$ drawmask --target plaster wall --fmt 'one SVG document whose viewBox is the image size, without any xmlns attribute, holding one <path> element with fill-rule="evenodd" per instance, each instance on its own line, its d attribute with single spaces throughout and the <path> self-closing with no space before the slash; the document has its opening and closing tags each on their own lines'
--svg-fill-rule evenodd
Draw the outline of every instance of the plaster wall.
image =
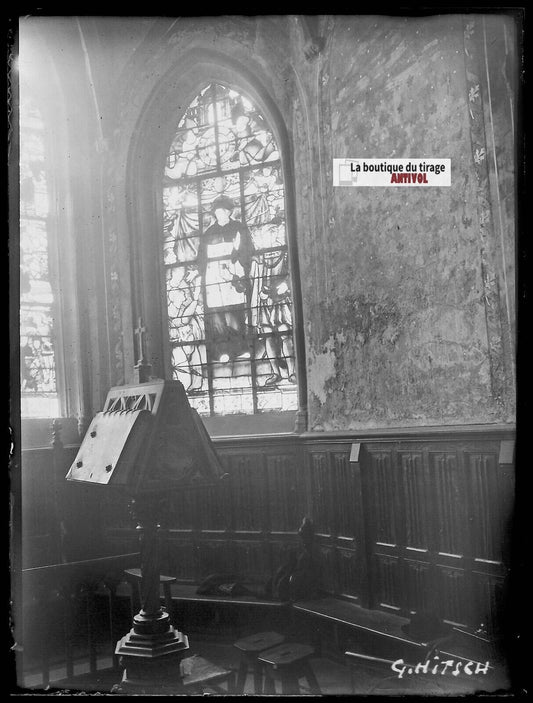
<svg viewBox="0 0 533 703">
<path fill-rule="evenodd" d="M 160 85 L 166 84 L 168 97 L 180 84 L 180 64 L 191 50 L 217 52 L 253 76 L 276 105 L 287 128 L 290 160 L 294 176 L 295 238 L 301 277 L 309 429 L 319 431 L 513 421 L 514 227 L 515 164 L 513 111 L 516 107 L 516 86 L 508 81 L 516 73 L 515 26 L 508 20 L 447 15 L 424 18 L 372 16 L 322 17 L 316 26 L 325 41 L 319 56 L 306 58 L 301 24 L 293 17 L 219 18 L 131 18 L 122 26 L 105 18 L 64 19 L 51 44 L 59 74 L 69 74 L 63 85 L 66 103 L 82 89 L 86 95 L 79 125 L 66 124 L 73 145 L 77 135 L 88 136 L 78 149 L 89 157 L 80 161 L 71 194 L 73 213 L 93 213 L 91 220 L 83 217 L 84 241 L 94 241 L 92 262 L 102 301 L 97 316 L 107 321 L 98 345 L 106 360 L 105 375 L 91 373 L 96 395 L 104 397 L 109 385 L 130 381 L 135 350 L 133 345 L 138 286 L 152 286 L 132 265 L 133 195 L 131 187 L 132 143 L 143 139 L 156 146 L 166 127 L 155 119 L 142 135 L 143 117 Z M 371 158 L 451 158 L 451 188 L 333 188 L 331 163 L 334 157 Z M 157 373 L 162 373 L 161 337 L 149 340 Z M 157 245 L 157 233 L 142 222 L 143 233 Z M 149 178 L 140 188 L 155 192 Z M 70 63 L 61 55 L 71 45 Z"/>
<path fill-rule="evenodd" d="M 512 403 L 506 395 L 512 384 L 506 374 L 505 361 L 492 357 L 486 306 L 487 285 L 498 286 L 497 241 L 490 247 L 494 272 L 491 284 L 483 277 L 480 229 L 480 197 L 473 156 L 468 82 L 465 66 L 464 21 L 459 15 L 433 18 L 336 18 L 328 48 L 313 70 L 300 71 L 309 132 L 313 133 L 310 163 L 306 130 L 294 130 L 299 228 L 308 379 L 310 429 L 326 430 L 507 421 L 512 415 Z M 452 186 L 445 188 L 332 188 L 332 159 L 336 157 L 369 158 L 451 158 Z M 500 306 L 503 285 L 494 296 Z M 505 172 L 507 185 L 513 175 Z"/>
</svg>

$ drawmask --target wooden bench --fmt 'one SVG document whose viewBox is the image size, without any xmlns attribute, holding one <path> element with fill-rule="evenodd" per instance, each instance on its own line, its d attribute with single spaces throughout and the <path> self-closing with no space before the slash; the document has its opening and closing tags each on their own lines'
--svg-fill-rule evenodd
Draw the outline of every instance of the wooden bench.
<svg viewBox="0 0 533 703">
<path fill-rule="evenodd" d="M 173 600 L 188 602 L 204 602 L 217 603 L 221 605 L 225 605 L 230 604 L 244 606 L 257 606 L 269 608 L 274 608 L 287 607 L 288 601 L 277 601 L 258 598 L 252 595 L 233 596 L 215 595 L 202 595 L 197 593 L 198 585 L 190 584 L 181 584 L 173 583 L 170 587 L 171 594 Z"/>
<path fill-rule="evenodd" d="M 348 642 L 356 643 L 358 652 L 363 654 L 394 661 L 400 658 L 413 662 L 423 662 L 430 651 L 438 652 L 440 660 L 460 660 L 464 663 L 473 661 L 473 666 L 483 666 L 490 661 L 489 674 L 505 677 L 505 666 L 502 660 L 502 653 L 487 639 L 453 627 L 450 636 L 443 638 L 434 649 L 431 642 L 417 641 L 407 636 L 401 628 L 409 622 L 406 618 L 390 613 L 366 609 L 355 604 L 331 596 L 317 600 L 292 603 L 292 609 L 294 613 L 313 622 L 329 626 L 333 631 L 335 648 L 339 654 L 349 649 Z"/>
<path fill-rule="evenodd" d="M 321 656 L 325 631 L 332 635 L 333 647 L 326 653 L 343 657 L 346 650 L 356 642 L 357 651 L 373 656 L 394 660 L 402 658 L 406 661 L 423 661 L 427 650 L 427 643 L 419 642 L 407 636 L 401 628 L 410 621 L 396 614 L 375 610 L 370 610 L 348 601 L 328 595 L 314 600 L 293 602 L 269 600 L 247 595 L 234 597 L 221 595 L 198 595 L 196 584 L 177 584 L 172 577 L 162 577 L 162 596 L 168 605 L 169 591 L 179 626 L 192 607 L 201 613 L 204 608 L 211 608 L 215 612 L 226 612 L 230 618 L 240 611 L 248 624 L 239 630 L 238 626 L 229 633 L 231 637 L 243 635 L 261 629 L 259 611 L 271 629 L 276 621 L 282 625 L 279 630 L 290 635 L 307 633 L 306 639 L 315 647 L 317 655 Z M 498 666 L 498 654 L 488 640 L 454 628 L 454 636 L 445 642 L 439 652 L 443 657 L 483 664 L 489 660 Z"/>
<path fill-rule="evenodd" d="M 198 585 L 170 583 L 170 590 L 173 603 L 198 606 L 209 605 L 222 608 L 247 609 L 251 615 L 254 609 L 260 609 L 268 615 L 281 614 L 287 628 L 294 630 L 300 624 L 315 632 L 314 646 L 321 644 L 316 639 L 316 633 L 327 628 L 332 632 L 335 651 L 345 652 L 347 640 L 354 640 L 370 654 L 387 658 L 422 659 L 427 648 L 425 643 L 418 642 L 408 637 L 401 628 L 409 622 L 406 618 L 394 614 L 376 610 L 369 610 L 351 602 L 330 596 L 308 601 L 284 602 L 258 598 L 249 595 L 233 597 L 220 595 L 201 595 L 196 593 Z M 443 655 L 481 663 L 495 656 L 487 639 L 463 635 L 458 629 L 451 643 L 442 649 Z M 257 630 L 259 626 L 255 623 L 253 629 Z"/>
<path fill-rule="evenodd" d="M 297 619 L 305 618 L 316 625 L 318 638 L 325 628 L 332 632 L 335 651 L 344 651 L 347 641 L 354 640 L 369 653 L 378 656 L 392 657 L 401 656 L 414 658 L 422 656 L 425 647 L 405 635 L 401 628 L 408 623 L 407 619 L 393 614 L 375 610 L 368 610 L 356 604 L 333 597 L 327 597 L 316 600 L 296 602 L 292 606 Z"/>
<path fill-rule="evenodd" d="M 249 595 L 236 596 L 212 595 L 201 595 L 196 593 L 198 586 L 193 584 L 183 584 L 171 583 L 170 588 L 174 613 L 178 625 L 186 630 L 189 624 L 208 620 L 227 623 L 228 637 L 235 639 L 260 629 L 262 620 L 266 624 L 288 622 L 290 618 L 290 603 L 265 599 Z M 205 628 L 206 634 L 210 628 Z"/>
</svg>

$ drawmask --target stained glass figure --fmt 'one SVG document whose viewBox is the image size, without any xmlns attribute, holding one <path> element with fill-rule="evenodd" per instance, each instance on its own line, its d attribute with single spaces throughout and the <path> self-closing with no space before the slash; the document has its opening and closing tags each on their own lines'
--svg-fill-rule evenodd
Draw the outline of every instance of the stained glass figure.
<svg viewBox="0 0 533 703">
<path fill-rule="evenodd" d="M 246 312 L 249 295 L 249 276 L 252 254 L 252 244 L 249 232 L 243 223 L 231 217 L 234 207 L 233 201 L 222 194 L 212 202 L 212 210 L 215 220 L 207 229 L 201 239 L 198 257 L 200 269 L 203 275 L 205 290 L 206 316 L 206 335 L 212 358 L 232 360 L 248 352 L 246 334 Z"/>
<path fill-rule="evenodd" d="M 46 179 L 44 137 L 44 125 L 39 111 L 28 97 L 21 83 L 20 118 L 20 306 L 21 414 L 27 417 L 52 417 L 60 414 L 56 380 L 56 370 L 53 341 L 54 336 L 53 297 L 49 276 L 48 238 L 47 234 L 48 196 Z"/>
<path fill-rule="evenodd" d="M 292 301 L 286 234 L 284 190 L 279 151 L 274 136 L 265 119 L 247 97 L 226 86 L 211 83 L 201 91 L 182 116 L 170 148 L 164 172 L 163 203 L 164 213 L 163 256 L 166 273 L 169 339 L 172 348 L 171 359 L 173 376 L 184 383 L 192 405 L 203 415 L 265 412 L 297 409 L 294 349 L 292 337 Z"/>
</svg>

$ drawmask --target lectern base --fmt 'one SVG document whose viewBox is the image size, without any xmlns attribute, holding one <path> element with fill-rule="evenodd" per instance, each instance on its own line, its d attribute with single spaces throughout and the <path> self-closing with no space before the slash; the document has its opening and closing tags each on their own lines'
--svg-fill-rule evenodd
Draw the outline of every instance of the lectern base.
<svg viewBox="0 0 533 703">
<path fill-rule="evenodd" d="M 123 674 L 121 683 L 114 687 L 113 693 L 136 694 L 171 694 L 181 693 L 185 691 L 182 685 L 182 676 L 180 670 L 180 656 L 165 657 L 165 661 L 153 660 L 146 662 L 127 662 Z"/>
<path fill-rule="evenodd" d="M 188 637 L 177 630 L 169 624 L 168 615 L 163 611 L 157 618 L 149 618 L 139 614 L 134 617 L 134 626 L 127 635 L 117 642 L 115 653 L 120 656 L 120 663 L 125 669 L 121 683 L 116 689 L 121 692 L 149 692 L 153 690 L 160 691 L 179 687 L 181 679 L 180 672 L 180 661 L 187 653 L 189 648 Z"/>
</svg>

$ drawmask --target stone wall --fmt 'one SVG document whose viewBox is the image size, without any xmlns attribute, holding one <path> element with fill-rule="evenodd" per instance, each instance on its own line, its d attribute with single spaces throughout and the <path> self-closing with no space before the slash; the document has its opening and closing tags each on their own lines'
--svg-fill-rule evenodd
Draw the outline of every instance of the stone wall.
<svg viewBox="0 0 533 703">
<path fill-rule="evenodd" d="M 82 129 L 67 122 L 71 143 L 90 134 L 90 141 L 77 150 L 92 157 L 80 161 L 70 187 L 72 208 L 96 257 L 92 264 L 101 299 L 98 343 L 103 371 L 86 371 L 95 398 L 104 397 L 110 384 L 129 382 L 135 354 L 133 328 L 142 285 L 155 297 L 146 269 L 136 269 L 131 257 L 133 230 L 141 225 L 131 214 L 135 199 L 131 173 L 137 168 L 133 145 L 145 139 L 156 144 L 164 129 L 156 119 L 141 135 L 144 116 L 163 85 L 169 97 L 191 52 L 209 51 L 231 66 L 238 83 L 240 70 L 275 104 L 286 127 L 288 147 L 284 158 L 294 176 L 294 232 L 301 278 L 309 430 L 334 431 L 410 426 L 513 422 L 514 237 L 516 74 L 516 28 L 511 18 L 447 15 L 424 18 L 373 16 L 319 17 L 315 29 L 324 40 L 319 55 L 306 59 L 301 20 L 293 17 L 215 18 L 131 18 L 123 23 L 107 18 L 64 19 L 50 42 L 66 104 L 83 89 L 85 94 Z M 448 188 L 332 188 L 332 159 L 339 158 L 451 158 L 453 184 Z M 149 353 L 162 374 L 162 333 L 154 333 Z M 137 171 L 137 191 L 154 192 L 154 185 Z M 149 237 L 149 217 L 141 226 Z M 97 399 L 86 414 L 99 410 Z M 71 54 L 66 62 L 62 46 Z"/>
<path fill-rule="evenodd" d="M 504 286 L 499 265 L 500 247 L 494 227 L 482 220 L 488 216 L 476 169 L 471 106 L 484 100 L 466 74 L 465 37 L 467 21 L 457 15 L 432 18 L 336 18 L 326 50 L 313 67 L 301 70 L 307 127 L 313 138 L 310 148 L 306 130 L 295 130 L 296 184 L 307 356 L 310 429 L 337 430 L 379 427 L 508 421 L 512 416 L 512 386 L 510 349 L 500 341 L 505 331 Z M 332 158 L 442 157 L 452 159 L 452 185 L 448 188 L 332 188 Z M 511 180 L 508 126 L 503 123 L 500 107 L 493 120 L 507 137 L 495 146 L 506 163 L 505 177 L 507 186 Z M 311 147 L 311 167 L 306 161 Z"/>
</svg>

